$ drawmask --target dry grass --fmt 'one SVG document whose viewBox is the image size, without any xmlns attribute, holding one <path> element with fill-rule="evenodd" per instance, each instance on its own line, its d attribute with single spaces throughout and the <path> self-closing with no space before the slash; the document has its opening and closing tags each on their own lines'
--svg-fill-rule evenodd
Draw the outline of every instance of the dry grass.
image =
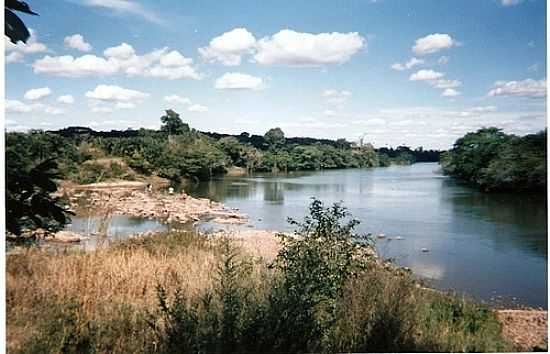
<svg viewBox="0 0 550 354">
<path fill-rule="evenodd" d="M 281 245 L 273 233 L 253 230 L 216 234 L 209 237 L 191 232 L 174 232 L 137 238 L 89 253 L 71 251 L 54 253 L 31 248 L 7 257 L 7 335 L 9 352 L 40 352 L 63 351 L 63 343 L 78 351 L 80 341 L 92 341 L 96 352 L 149 352 L 157 350 L 157 338 L 149 326 L 147 318 L 158 309 L 158 284 L 172 300 L 179 288 L 190 305 L 206 293 L 216 294 L 219 284 L 219 268 L 224 258 L 224 248 L 228 243 L 238 248 L 238 257 L 251 266 L 236 294 L 244 291 L 251 310 L 244 308 L 242 313 L 250 319 L 257 318 L 258 309 L 266 310 L 266 299 L 273 294 L 272 278 L 266 266 L 276 255 Z M 507 350 L 500 342 L 500 327 L 491 315 L 479 315 L 477 307 L 436 293 L 423 291 L 408 276 L 397 276 L 390 271 L 374 267 L 363 276 L 349 283 L 342 299 L 337 306 L 338 319 L 328 339 L 330 343 L 329 351 L 349 351 L 351 347 L 361 351 L 399 351 L 405 349 L 426 351 L 471 350 Z M 269 331 L 277 325 L 278 317 L 267 317 L 261 323 L 265 331 L 256 335 L 269 336 Z M 481 329 L 470 332 L 464 329 L 471 325 L 472 319 L 480 323 Z"/>
<path fill-rule="evenodd" d="M 209 287 L 212 281 L 210 276 L 217 263 L 216 255 L 209 244 L 192 241 L 189 247 L 170 248 L 158 243 L 154 249 L 134 246 L 140 241 L 136 240 L 133 244 L 123 244 L 110 248 L 104 248 L 92 253 L 76 252 L 65 253 L 61 252 L 54 256 L 50 253 L 35 249 L 30 249 L 20 254 L 8 256 L 7 269 L 7 290 L 23 302 L 27 298 L 36 296 L 37 291 L 60 298 L 69 298 L 78 296 L 87 311 L 93 314 L 98 302 L 119 302 L 140 307 L 150 306 L 155 300 L 155 284 L 161 284 L 170 290 L 181 285 L 191 293 L 199 292 Z M 176 237 L 188 237 L 182 234 Z"/>
<path fill-rule="evenodd" d="M 260 258 L 266 261 L 273 261 L 281 247 L 280 239 L 275 236 L 276 232 L 252 229 L 250 230 L 241 230 L 233 232 L 223 231 L 219 232 L 220 235 L 233 241 L 233 243 L 247 254 L 251 256 Z"/>
<path fill-rule="evenodd" d="M 202 237 L 185 233 L 174 233 L 169 235 L 159 235 L 137 239 L 108 248 L 103 248 L 91 253 L 58 251 L 57 254 L 39 249 L 28 249 L 7 257 L 6 287 L 7 291 L 8 341 L 13 348 L 22 342 L 22 338 L 33 332 L 33 322 L 26 320 L 39 316 L 43 306 L 49 306 L 50 302 L 58 300 L 62 303 L 76 298 L 81 305 L 81 314 L 90 319 L 98 319 L 106 310 L 106 306 L 116 308 L 119 304 L 139 312 L 156 307 L 156 285 L 160 284 L 169 291 L 173 292 L 177 287 L 181 287 L 190 295 L 197 294 L 212 286 L 212 275 L 218 263 L 218 255 L 216 242 L 211 242 Z"/>
</svg>

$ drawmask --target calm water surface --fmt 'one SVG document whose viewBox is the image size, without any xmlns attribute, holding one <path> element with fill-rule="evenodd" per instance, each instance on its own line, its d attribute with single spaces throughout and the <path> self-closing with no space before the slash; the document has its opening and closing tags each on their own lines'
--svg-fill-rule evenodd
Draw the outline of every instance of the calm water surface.
<svg viewBox="0 0 550 354">
<path fill-rule="evenodd" d="M 410 166 L 396 166 L 385 168 L 337 170 L 279 175 L 266 174 L 244 177 L 227 177 L 199 184 L 189 191 L 193 195 L 221 201 L 228 207 L 238 208 L 250 216 L 250 223 L 259 228 L 279 230 L 290 229 L 285 220 L 289 217 L 300 219 L 306 214 L 311 197 L 316 197 L 327 203 L 342 201 L 361 222 L 358 231 L 376 234 L 383 233 L 390 237 L 401 236 L 402 240 L 377 239 L 377 248 L 384 257 L 392 258 L 400 265 L 410 267 L 415 274 L 427 280 L 431 285 L 441 289 L 452 289 L 469 295 L 481 301 L 504 305 L 517 304 L 547 308 L 547 221 L 546 196 L 503 194 L 484 194 L 441 174 L 437 164 L 424 163 Z M 422 252 L 421 248 L 427 248 L 430 252 Z"/>
<path fill-rule="evenodd" d="M 99 216 L 76 216 L 71 218 L 71 223 L 65 227 L 66 230 L 75 232 L 88 237 L 85 241 L 71 247 L 86 250 L 93 250 L 99 245 L 105 243 L 109 243 L 113 241 L 126 239 L 134 235 L 149 232 L 159 232 L 168 230 L 170 226 L 159 221 L 152 219 L 122 215 L 112 215 L 107 218 Z"/>
</svg>

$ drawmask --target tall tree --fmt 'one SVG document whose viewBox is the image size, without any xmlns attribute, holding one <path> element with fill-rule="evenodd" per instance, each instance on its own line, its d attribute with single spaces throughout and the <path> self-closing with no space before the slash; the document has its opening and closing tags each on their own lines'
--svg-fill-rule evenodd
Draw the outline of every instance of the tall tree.
<svg viewBox="0 0 550 354">
<path fill-rule="evenodd" d="M 280 147 L 284 145 L 285 143 L 285 137 L 284 133 L 281 128 L 277 127 L 269 130 L 265 133 L 264 138 L 269 145 L 272 149 Z"/>
<path fill-rule="evenodd" d="M 168 108 L 165 115 L 161 117 L 161 121 L 163 124 L 161 127 L 161 131 L 167 132 L 170 135 L 179 135 L 187 133 L 190 131 L 189 124 L 183 123 L 178 113 Z"/>
</svg>

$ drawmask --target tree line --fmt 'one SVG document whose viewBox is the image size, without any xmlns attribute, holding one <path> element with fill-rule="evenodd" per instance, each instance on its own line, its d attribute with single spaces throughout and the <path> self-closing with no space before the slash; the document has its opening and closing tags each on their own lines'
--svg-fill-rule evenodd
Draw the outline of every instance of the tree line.
<svg viewBox="0 0 550 354">
<path fill-rule="evenodd" d="M 32 130 L 27 132 L 6 132 L 7 218 L 8 231 L 17 235 L 24 229 L 32 229 L 38 227 L 53 229 L 61 227 L 70 218 L 59 199 L 50 196 L 56 189 L 55 180 L 65 179 L 80 183 L 91 183 L 114 179 L 132 180 L 144 176 L 159 176 L 179 184 L 183 179 L 204 180 L 226 172 L 233 167 L 239 167 L 249 172 L 284 172 L 300 170 L 310 170 L 388 166 L 392 164 L 410 164 L 427 157 L 436 159 L 440 152 L 429 151 L 427 156 L 422 149 L 411 150 L 407 147 L 377 150 L 370 144 L 355 146 L 344 139 L 332 140 L 308 138 L 286 138 L 284 132 L 279 128 L 270 129 L 264 136 L 241 134 L 237 136 L 225 136 L 199 132 L 183 122 L 175 111 L 169 109 L 161 118 L 162 124 L 160 130 L 145 129 L 105 132 L 98 132 L 86 127 L 71 127 L 55 131 Z"/>
<path fill-rule="evenodd" d="M 546 191 L 547 185 L 547 134 L 546 129 L 535 134 L 531 134 L 520 137 L 512 134 L 504 134 L 501 129 L 492 127 L 480 129 L 476 132 L 469 133 L 456 141 L 452 149 L 442 154 L 441 159 L 441 164 L 444 172 L 474 184 L 486 191 Z"/>
<path fill-rule="evenodd" d="M 106 177 L 113 172 L 110 167 L 101 174 L 101 167 L 92 162 L 103 157 L 113 157 L 120 158 L 137 173 L 145 175 L 154 174 L 175 181 L 183 179 L 204 180 L 218 174 L 222 174 L 232 167 L 241 167 L 250 172 L 284 172 L 300 170 L 310 170 L 388 166 L 392 164 L 409 164 L 419 161 L 437 161 L 441 152 L 433 150 L 412 149 L 405 147 L 376 149 L 370 144 L 357 146 L 344 139 L 334 140 L 296 137 L 288 139 L 280 128 L 272 128 L 264 135 L 251 135 L 245 132 L 235 135 L 201 132 L 189 127 L 174 110 L 168 110 L 161 118 L 162 125 L 160 130 L 144 129 L 103 132 L 84 127 L 71 127 L 55 131 L 31 131 L 27 133 L 8 133 L 8 150 L 18 154 L 17 158 L 30 164 L 37 164 L 46 156 L 55 157 L 66 177 L 81 183 L 95 182 L 94 178 L 101 176 Z"/>
</svg>

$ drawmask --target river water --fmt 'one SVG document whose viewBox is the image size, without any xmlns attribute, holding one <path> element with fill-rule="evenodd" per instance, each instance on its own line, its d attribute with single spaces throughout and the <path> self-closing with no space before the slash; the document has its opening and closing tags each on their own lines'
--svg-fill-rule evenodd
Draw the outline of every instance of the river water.
<svg viewBox="0 0 550 354">
<path fill-rule="evenodd" d="M 515 194 L 486 194 L 443 175 L 436 163 L 421 163 L 408 166 L 395 166 L 384 168 L 335 170 L 280 175 L 262 174 L 244 177 L 225 177 L 196 185 L 188 192 L 197 197 L 205 197 L 222 202 L 228 207 L 237 208 L 250 216 L 250 223 L 257 228 L 279 230 L 291 230 L 286 218 L 302 219 L 313 196 L 327 203 L 342 201 L 361 222 L 358 231 L 376 235 L 383 233 L 387 237 L 377 240 L 377 249 L 383 257 L 392 258 L 399 265 L 410 267 L 415 274 L 437 288 L 445 290 L 451 289 L 492 305 L 509 306 L 513 304 L 547 308 L 547 219 L 546 196 Z"/>
</svg>

